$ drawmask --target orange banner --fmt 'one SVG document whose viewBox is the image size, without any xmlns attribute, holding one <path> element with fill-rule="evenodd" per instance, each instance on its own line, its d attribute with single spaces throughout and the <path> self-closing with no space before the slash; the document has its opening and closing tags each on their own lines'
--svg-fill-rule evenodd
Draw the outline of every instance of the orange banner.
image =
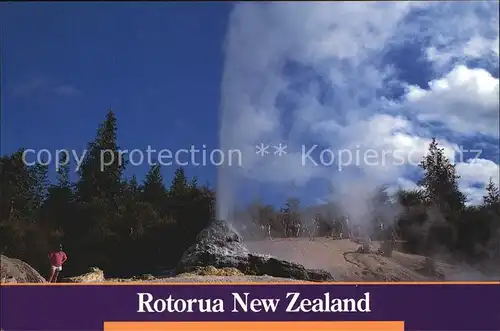
<svg viewBox="0 0 500 331">
<path fill-rule="evenodd" d="M 389 331 L 404 331 L 404 321 L 358 321 L 354 322 L 342 321 L 319 322 L 315 321 L 294 321 L 292 322 L 104 322 L 104 331 L 204 331 L 277 331 L 281 330 L 292 331 Z"/>
</svg>

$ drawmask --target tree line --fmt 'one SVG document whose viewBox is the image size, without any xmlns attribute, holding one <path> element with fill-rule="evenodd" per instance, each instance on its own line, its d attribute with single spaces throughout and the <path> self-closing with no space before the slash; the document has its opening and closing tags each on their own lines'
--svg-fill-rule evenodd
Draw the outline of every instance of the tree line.
<svg viewBox="0 0 500 331">
<path fill-rule="evenodd" d="M 250 231 L 255 237 L 265 237 L 269 232 L 263 230 L 269 227 L 272 236 L 279 237 L 295 236 L 291 228 L 296 229 L 299 223 L 304 230 L 313 219 L 318 223 L 317 235 L 347 238 L 352 235 L 369 237 L 375 240 L 387 239 L 387 230 L 391 231 L 395 238 L 403 243 L 402 247 L 406 252 L 425 255 L 430 257 L 440 254 L 454 257 L 468 263 L 493 259 L 500 265 L 500 191 L 498 185 L 490 179 L 481 205 L 469 205 L 465 194 L 459 190 L 458 181 L 461 178 L 457 175 L 455 167 L 444 154 L 443 150 L 434 138 L 429 146 L 429 150 L 420 163 L 423 174 L 418 183 L 418 189 L 410 190 L 399 189 L 396 193 L 390 194 L 387 187 L 378 187 L 372 192 L 370 201 L 360 201 L 361 208 L 367 209 L 362 221 L 351 218 L 334 199 L 323 205 L 301 207 L 299 199 L 293 197 L 288 199 L 279 211 L 271 205 L 266 205 L 257 199 L 247 207 L 237 210 L 237 218 L 246 219 L 244 223 L 252 225 Z"/>
<path fill-rule="evenodd" d="M 117 118 L 111 109 L 103 123 L 99 126 L 95 139 L 89 143 L 86 155 L 78 171 L 78 179 L 75 183 L 70 180 L 70 164 L 63 159 L 57 173 L 57 182 L 52 184 L 47 179 L 47 167 L 39 164 L 28 166 L 23 161 L 23 149 L 0 159 L 1 194 L 0 229 L 2 255 L 23 259 L 45 275 L 47 268 L 47 253 L 61 243 L 70 258 L 63 274 L 70 275 L 82 273 L 92 266 L 98 266 L 109 275 L 127 276 L 169 268 L 176 264 L 185 249 L 192 243 L 199 231 L 207 225 L 215 215 L 215 193 L 208 187 L 198 185 L 196 178 L 188 179 L 182 168 L 176 170 L 170 186 L 165 185 L 159 166 L 152 166 L 140 185 L 135 177 L 126 180 L 123 175 L 127 162 L 118 152 L 117 135 Z M 107 166 L 101 168 L 101 154 L 104 150 L 113 152 L 103 153 Z"/>
<path fill-rule="evenodd" d="M 165 184 L 159 166 L 152 166 L 141 184 L 134 176 L 125 179 L 124 172 L 127 162 L 119 152 L 117 140 L 117 120 L 114 112 L 109 110 L 94 139 L 89 144 L 76 181 L 70 179 L 71 165 L 64 159 L 58 170 L 56 183 L 48 181 L 48 167 L 38 164 L 30 166 L 23 162 L 23 149 L 0 158 L 0 248 L 3 255 L 24 260 L 45 275 L 48 266 L 47 253 L 62 243 L 70 259 L 64 271 L 66 276 L 84 273 L 90 266 L 99 266 L 109 276 L 129 276 L 174 268 L 186 248 L 193 243 L 198 233 L 215 218 L 215 192 L 207 186 L 199 185 L 196 178 L 188 179 L 182 168 L 176 169 L 171 184 Z M 370 213 L 374 230 L 381 223 L 393 225 L 400 239 L 406 242 L 405 249 L 413 253 L 431 254 L 440 249 L 445 249 L 466 259 L 500 258 L 500 192 L 497 185 L 491 180 L 483 204 L 476 206 L 467 206 L 466 197 L 458 188 L 455 166 L 448 161 L 434 139 L 421 165 L 424 175 L 419 183 L 422 189 L 410 191 L 400 190 L 391 197 L 383 187 L 376 192 Z M 345 221 L 347 217 L 333 201 L 321 206 L 301 207 L 299 200 L 291 196 L 280 210 L 258 201 L 236 211 L 234 216 L 249 227 L 244 233 L 256 232 L 268 225 L 276 236 L 288 236 L 286 228 L 311 217 L 318 219 L 319 235 L 339 232 L 346 227 Z M 112 158 L 104 161 L 108 166 L 101 168 L 101 154 L 102 150 L 111 151 L 103 155 Z"/>
</svg>

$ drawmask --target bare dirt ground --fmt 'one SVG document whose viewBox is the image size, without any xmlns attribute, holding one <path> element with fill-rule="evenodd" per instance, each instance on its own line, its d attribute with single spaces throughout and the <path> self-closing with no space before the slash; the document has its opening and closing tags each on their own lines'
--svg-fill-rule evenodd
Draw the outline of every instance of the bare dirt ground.
<svg viewBox="0 0 500 331">
<path fill-rule="evenodd" d="M 302 264 L 307 268 L 323 269 L 330 272 L 337 281 L 379 281 L 403 282 L 434 281 L 470 281 L 499 280 L 499 272 L 495 271 L 492 275 L 487 275 L 476 268 L 472 269 L 463 265 L 453 264 L 437 258 L 432 274 L 425 266 L 425 257 L 420 255 L 406 254 L 395 250 L 390 258 L 377 254 L 380 243 L 372 241 L 370 249 L 373 253 L 358 253 L 359 244 L 350 240 L 334 240 L 330 238 L 315 238 L 312 242 L 307 238 L 278 238 L 271 240 L 250 241 L 245 243 L 249 250 L 254 253 L 274 256 L 278 258 Z M 203 276 L 195 275 L 187 277 L 182 275 L 173 278 L 157 280 L 164 282 L 202 282 L 215 283 L 238 282 L 294 282 L 294 280 L 267 276 Z"/>
<path fill-rule="evenodd" d="M 349 240 L 334 240 L 330 238 L 315 238 L 312 242 L 307 238 L 279 238 L 272 240 L 249 241 L 245 243 L 250 252 L 273 256 L 277 258 L 302 264 L 307 268 L 322 269 L 331 273 L 336 281 L 390 281 L 394 282 L 415 281 L 478 281 L 491 280 L 498 281 L 500 277 L 500 272 L 497 270 L 487 275 L 476 268 L 471 269 L 462 265 L 456 265 L 435 259 L 435 267 L 432 274 L 425 267 L 425 257 L 393 251 L 392 257 L 384 257 L 377 253 L 380 243 L 375 242 L 371 243 L 370 251 L 374 253 L 358 253 L 359 244 Z M 237 270 L 223 270 L 207 266 L 205 271 L 200 274 L 183 274 L 172 277 L 140 277 L 136 279 L 107 279 L 103 281 L 112 282 L 130 282 L 195 283 L 248 283 L 297 282 L 297 280 L 267 276 L 255 276 L 243 275 Z M 89 272 L 90 278 L 82 282 L 89 282 L 102 281 L 103 277 L 101 270 Z"/>
<path fill-rule="evenodd" d="M 279 258 L 302 264 L 307 268 L 315 268 L 327 270 L 339 281 L 423 281 L 444 280 L 439 275 L 446 275 L 454 272 L 454 267 L 442 261 L 436 263 L 437 275 L 426 274 L 423 267 L 425 259 L 423 256 L 406 254 L 394 251 L 392 257 L 384 257 L 375 253 L 364 254 L 356 252 L 359 245 L 349 240 L 336 240 L 325 238 L 315 238 L 312 242 L 307 238 L 277 238 L 279 239 L 250 242 L 245 243 L 252 252 L 272 255 Z M 374 242 L 371 248 L 374 252 L 378 249 L 379 243 Z"/>
</svg>

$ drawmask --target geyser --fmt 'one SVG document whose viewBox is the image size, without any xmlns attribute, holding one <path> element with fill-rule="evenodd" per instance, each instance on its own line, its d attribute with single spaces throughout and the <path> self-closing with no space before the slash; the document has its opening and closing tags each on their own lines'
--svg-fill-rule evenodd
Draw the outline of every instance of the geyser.
<svg viewBox="0 0 500 331">
<path fill-rule="evenodd" d="M 364 142 L 364 149 L 373 148 L 380 150 L 383 146 L 367 146 L 379 142 L 373 136 L 379 133 L 392 134 L 390 126 L 395 123 L 404 126 L 399 119 L 388 116 L 371 116 L 378 105 L 376 91 L 385 77 L 375 66 L 381 52 L 393 35 L 398 24 L 410 10 L 411 5 L 324 3 L 279 3 L 271 4 L 241 3 L 234 6 L 230 16 L 225 45 L 225 59 L 221 90 L 220 123 L 220 149 L 239 149 L 243 156 L 243 165 L 221 165 L 218 170 L 217 197 L 217 218 L 233 221 L 235 198 L 246 185 L 303 185 L 314 178 L 324 178 L 326 183 L 334 181 L 340 194 L 337 199 L 345 199 L 345 208 L 359 220 L 367 214 L 362 203 L 352 201 L 352 197 L 365 199 L 389 172 L 395 177 L 395 169 L 377 166 L 364 172 L 352 172 L 347 167 L 363 167 L 365 164 L 348 164 L 341 173 L 334 167 L 325 166 L 318 157 L 319 166 L 303 161 L 302 146 L 319 144 L 319 150 L 328 148 L 333 151 L 351 148 Z M 269 146 L 268 154 L 261 156 L 256 153 L 256 146 L 262 143 Z M 286 155 L 277 155 L 274 146 L 287 145 Z M 283 201 L 288 197 L 283 192 Z"/>
<path fill-rule="evenodd" d="M 410 45 L 425 58 L 431 46 L 438 49 L 443 41 L 457 42 L 455 26 L 465 14 L 472 18 L 473 9 L 482 5 L 474 3 L 418 2 L 310 2 L 306 3 L 235 3 L 230 15 L 224 48 L 225 56 L 221 89 L 220 118 L 220 147 L 224 150 L 239 149 L 243 156 L 243 164 L 219 166 L 217 189 L 217 217 L 238 223 L 233 217 L 236 198 L 249 185 L 269 185 L 288 188 L 293 181 L 299 192 L 313 179 L 323 179 L 325 187 L 332 182 L 336 192 L 333 198 L 356 223 L 368 224 L 370 216 L 369 206 L 378 187 L 383 184 L 410 188 L 416 184 L 405 177 L 410 160 L 418 160 L 426 151 L 431 135 L 423 132 L 400 110 L 410 106 L 408 100 L 395 93 L 415 82 L 401 81 L 400 70 L 407 70 L 401 60 L 407 58 L 405 51 Z M 318 146 L 313 162 L 304 162 L 302 147 Z M 326 198 L 319 187 L 315 190 L 303 191 L 299 198 Z M 478 31 L 473 24 L 460 30 L 460 36 L 471 36 Z M 270 146 L 266 155 L 256 155 L 256 146 L 261 144 Z M 274 146 L 287 145 L 286 155 L 278 155 Z M 442 145 L 453 156 L 453 145 L 442 141 Z M 339 167 L 340 151 L 349 161 Z M 324 149 L 330 151 L 328 162 L 321 156 Z M 477 20 L 477 24 L 488 31 L 487 23 Z M 282 202 L 288 197 L 284 189 Z M 425 30 L 420 28 L 425 20 Z"/>
</svg>

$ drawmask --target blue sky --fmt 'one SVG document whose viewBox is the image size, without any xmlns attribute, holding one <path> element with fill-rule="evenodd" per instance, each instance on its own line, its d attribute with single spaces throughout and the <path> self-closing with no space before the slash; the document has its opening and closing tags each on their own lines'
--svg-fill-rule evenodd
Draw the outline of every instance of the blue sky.
<svg viewBox="0 0 500 331">
<path fill-rule="evenodd" d="M 208 150 L 236 148 L 243 151 L 244 164 L 218 181 L 228 203 L 232 195 L 248 200 L 258 195 L 277 204 L 289 195 L 297 195 L 307 203 L 325 200 L 328 186 L 333 185 L 346 209 L 359 209 L 359 200 L 382 183 L 391 187 L 416 188 L 418 170 L 413 163 L 424 155 L 431 137 L 436 137 L 457 166 L 461 188 L 474 202 L 479 202 L 490 176 L 498 183 L 498 5 L 495 1 L 450 3 L 443 2 L 285 3 L 266 4 L 244 3 L 29 3 L 1 4 L 2 40 L 2 154 L 10 153 L 21 147 L 54 150 L 63 148 L 81 151 L 93 137 L 108 108 L 113 108 L 118 116 L 119 142 L 122 149 L 178 149 L 206 145 Z M 304 164 L 300 147 L 319 146 L 311 155 L 317 162 L 322 151 L 396 152 L 403 155 L 404 165 L 393 165 L 395 156 L 376 164 L 351 165 L 339 170 L 338 158 L 332 166 Z M 216 166 L 199 167 L 187 166 L 187 174 L 216 186 Z M 265 157 L 255 156 L 255 144 L 269 144 L 271 153 Z M 149 167 L 145 165 L 128 167 L 127 176 L 135 172 L 141 179 Z M 272 145 L 287 144 L 287 156 L 274 156 Z M 175 168 L 166 166 L 162 171 L 168 183 Z M 482 150 L 480 154 L 468 150 L 460 160 L 459 148 Z"/>
<path fill-rule="evenodd" d="M 52 3 L 44 4 L 27 3 L 9 4 L 3 3 L 1 13 L 2 31 L 2 154 L 10 153 L 22 147 L 38 150 L 45 148 L 53 151 L 62 148 L 82 150 L 95 135 L 98 124 L 103 120 L 108 108 L 115 109 L 119 123 L 119 142 L 122 149 L 146 149 L 147 145 L 159 150 L 165 148 L 174 150 L 192 145 L 216 148 L 218 144 L 217 135 L 219 93 L 223 59 L 222 46 L 230 4 L 176 3 L 124 3 L 120 4 L 102 3 Z M 198 175 L 200 181 L 215 184 L 215 167 L 188 167 L 188 175 Z M 141 178 L 149 165 L 139 166 L 129 166 L 127 173 L 135 172 Z M 173 169 L 166 166 L 163 173 L 169 179 Z"/>
</svg>

